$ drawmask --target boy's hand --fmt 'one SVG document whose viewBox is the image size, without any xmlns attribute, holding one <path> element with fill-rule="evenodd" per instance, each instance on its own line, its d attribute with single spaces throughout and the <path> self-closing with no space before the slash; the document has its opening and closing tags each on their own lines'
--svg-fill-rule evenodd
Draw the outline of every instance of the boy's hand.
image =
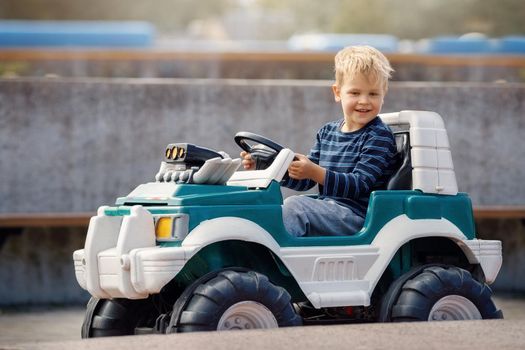
<svg viewBox="0 0 525 350">
<path fill-rule="evenodd" d="M 300 154 L 295 155 L 296 160 L 291 163 L 288 169 L 289 176 L 293 179 L 299 180 L 306 179 L 310 179 L 322 185 L 324 184 L 325 169 L 314 163 L 308 158 L 304 155 Z"/>
<path fill-rule="evenodd" d="M 242 160 L 242 164 L 245 170 L 255 170 L 255 161 L 252 159 L 251 154 L 245 151 L 240 152 L 240 156 Z"/>
</svg>

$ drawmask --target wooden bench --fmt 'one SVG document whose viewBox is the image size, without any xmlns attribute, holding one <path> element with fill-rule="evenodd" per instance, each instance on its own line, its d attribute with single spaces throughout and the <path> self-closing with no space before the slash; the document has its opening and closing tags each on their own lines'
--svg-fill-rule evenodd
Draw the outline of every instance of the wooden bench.
<svg viewBox="0 0 525 350">
<path fill-rule="evenodd" d="M 95 212 L 85 212 L 81 213 L 14 213 L 0 214 L 0 228 L 42 227 L 87 227 L 89 223 L 90 218 L 95 215 Z M 474 208 L 474 215 L 475 219 L 525 219 L 525 206 L 479 206 Z"/>
<path fill-rule="evenodd" d="M 0 214 L 0 228 L 40 227 L 79 227 L 88 226 L 90 218 L 96 214 L 95 212 L 91 213 L 84 213 L 14 213 Z"/>
<path fill-rule="evenodd" d="M 249 52 L 230 52 L 224 51 L 212 52 L 161 50 L 128 50 L 124 49 L 120 50 L 103 49 L 93 50 L 41 49 L 2 49 L 0 53 L 0 61 L 76 61 L 80 60 L 91 61 L 185 61 L 223 61 L 280 62 L 293 62 L 297 63 L 314 62 L 322 62 L 328 64 L 333 64 L 333 52 L 290 52 L 286 51 L 278 52 L 253 51 Z M 392 64 L 410 64 L 456 66 L 492 66 L 525 67 L 525 59 L 518 55 L 487 55 L 483 56 L 455 55 L 406 54 L 396 53 L 391 53 L 387 55 Z"/>
<path fill-rule="evenodd" d="M 525 206 L 479 206 L 474 208 L 474 215 L 475 219 L 525 219 Z"/>
</svg>

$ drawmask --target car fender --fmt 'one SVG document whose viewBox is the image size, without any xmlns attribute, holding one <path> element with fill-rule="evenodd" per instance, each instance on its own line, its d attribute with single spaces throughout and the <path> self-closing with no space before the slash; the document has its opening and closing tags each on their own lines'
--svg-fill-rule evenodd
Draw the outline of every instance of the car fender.
<svg viewBox="0 0 525 350">
<path fill-rule="evenodd" d="M 382 275 L 398 250 L 406 243 L 417 238 L 432 237 L 438 237 L 449 238 L 456 242 L 463 251 L 470 263 L 477 263 L 477 258 L 466 244 L 460 244 L 468 239 L 455 224 L 444 218 L 438 219 L 421 219 L 413 220 L 404 214 L 394 218 L 385 225 L 378 233 L 370 245 L 379 249 L 378 259 L 365 275 L 365 280 L 370 281 L 370 294 L 371 294 Z"/>
<path fill-rule="evenodd" d="M 271 235 L 271 234 L 257 224 L 249 220 L 237 217 L 222 217 L 204 221 L 192 230 L 184 240 L 181 245 L 187 254 L 186 259 L 189 259 L 202 248 L 219 241 L 236 240 L 251 242 L 260 244 L 267 247 L 274 253 L 278 255 L 280 250 L 279 245 Z"/>
</svg>

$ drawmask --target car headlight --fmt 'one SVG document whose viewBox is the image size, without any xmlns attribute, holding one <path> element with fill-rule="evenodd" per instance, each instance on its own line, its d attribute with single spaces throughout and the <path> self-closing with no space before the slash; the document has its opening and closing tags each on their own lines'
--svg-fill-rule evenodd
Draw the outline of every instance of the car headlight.
<svg viewBox="0 0 525 350">
<path fill-rule="evenodd" d="M 159 216 L 155 218 L 155 232 L 157 241 L 170 241 L 181 240 L 185 238 L 188 233 L 189 227 L 189 215 L 185 214 L 173 214 L 171 215 L 167 215 Z"/>
</svg>

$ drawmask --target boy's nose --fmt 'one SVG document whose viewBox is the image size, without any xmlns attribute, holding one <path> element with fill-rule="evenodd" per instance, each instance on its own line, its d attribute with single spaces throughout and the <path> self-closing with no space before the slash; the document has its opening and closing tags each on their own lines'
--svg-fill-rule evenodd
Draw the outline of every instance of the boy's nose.
<svg viewBox="0 0 525 350">
<path fill-rule="evenodd" d="M 361 95 L 358 101 L 358 103 L 360 103 L 365 104 L 369 102 L 369 97 L 366 95 Z"/>
</svg>

